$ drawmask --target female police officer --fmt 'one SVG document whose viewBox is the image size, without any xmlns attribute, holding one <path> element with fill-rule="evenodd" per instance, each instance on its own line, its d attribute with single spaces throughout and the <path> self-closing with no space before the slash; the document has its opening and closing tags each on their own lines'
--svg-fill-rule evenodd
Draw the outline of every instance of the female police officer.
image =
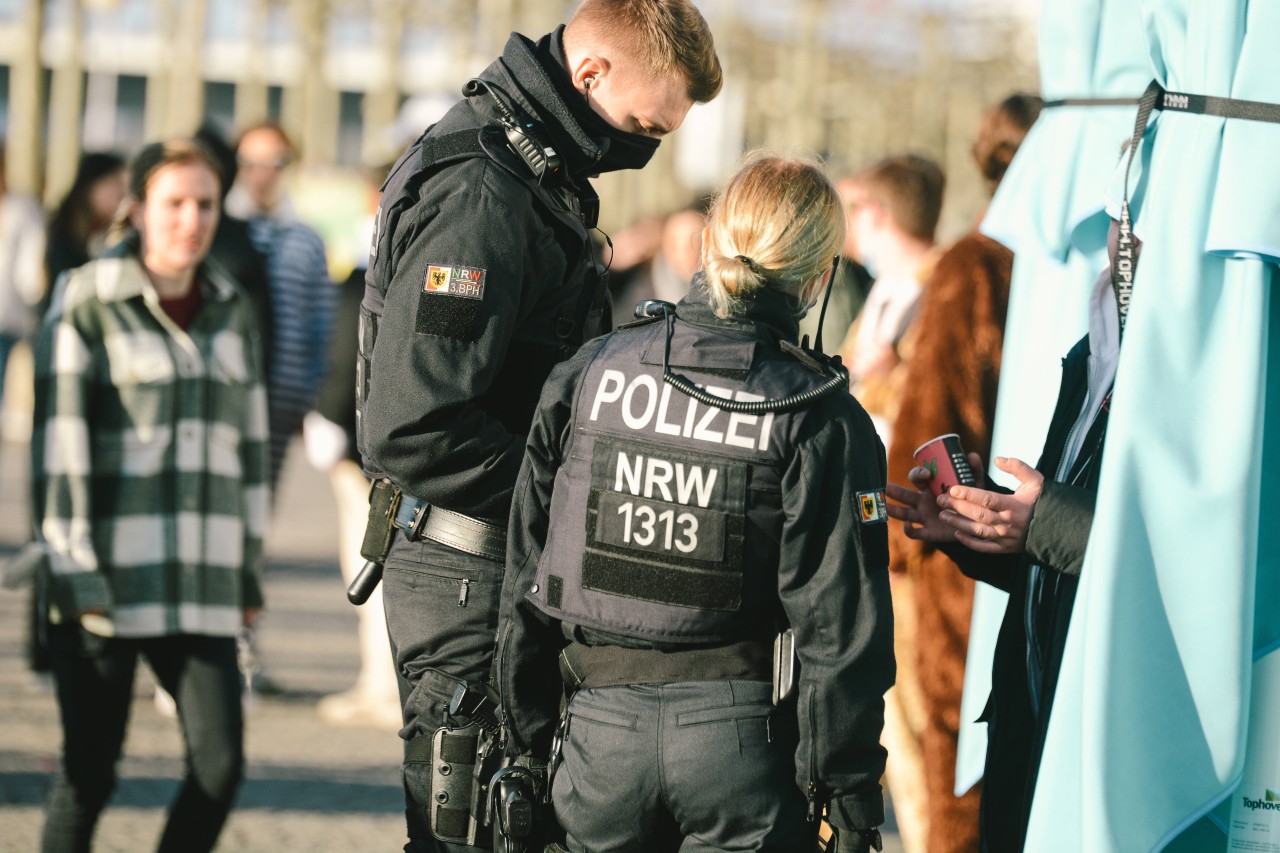
<svg viewBox="0 0 1280 853">
<path fill-rule="evenodd" d="M 884 502 L 885 454 L 867 415 L 840 385 L 844 370 L 795 346 L 799 318 L 825 283 L 845 233 L 838 194 L 817 164 L 767 156 L 748 161 L 714 204 L 704 238 L 703 271 L 679 306 L 649 306 L 649 316 L 593 342 L 550 375 L 531 431 L 513 503 L 498 655 L 511 752 L 548 756 L 559 706 L 561 673 L 573 694 L 560 729 L 563 742 L 550 794 L 569 850 L 813 850 L 821 807 L 826 804 L 842 850 L 879 849 L 882 697 L 894 678 Z M 790 627 L 798 660 L 797 700 L 772 701 L 770 647 Z"/>
</svg>

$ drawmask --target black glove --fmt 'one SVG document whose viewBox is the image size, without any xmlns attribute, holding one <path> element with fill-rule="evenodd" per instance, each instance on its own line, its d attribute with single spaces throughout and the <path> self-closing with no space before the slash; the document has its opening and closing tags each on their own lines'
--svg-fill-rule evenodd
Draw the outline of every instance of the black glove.
<svg viewBox="0 0 1280 853">
<path fill-rule="evenodd" d="M 832 826 L 833 838 L 833 843 L 828 846 L 828 853 L 869 853 L 873 850 L 878 852 L 882 850 L 882 841 L 878 828 L 860 829 L 839 829 Z"/>
</svg>

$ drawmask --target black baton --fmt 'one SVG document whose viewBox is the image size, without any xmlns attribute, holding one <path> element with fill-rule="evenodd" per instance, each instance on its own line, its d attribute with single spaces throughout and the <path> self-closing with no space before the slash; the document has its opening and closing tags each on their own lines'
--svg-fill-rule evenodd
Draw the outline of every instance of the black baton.
<svg viewBox="0 0 1280 853">
<path fill-rule="evenodd" d="M 383 572 L 383 564 L 367 560 L 363 568 L 349 586 L 346 593 L 349 601 L 354 605 L 363 605 L 376 589 L 381 580 Z"/>
</svg>

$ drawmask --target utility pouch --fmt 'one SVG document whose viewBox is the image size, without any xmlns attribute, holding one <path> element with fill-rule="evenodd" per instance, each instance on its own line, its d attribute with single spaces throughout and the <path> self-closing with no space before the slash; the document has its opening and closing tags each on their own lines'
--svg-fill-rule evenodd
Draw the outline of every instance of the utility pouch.
<svg viewBox="0 0 1280 853">
<path fill-rule="evenodd" d="M 773 683 L 772 702 L 775 707 L 793 698 L 796 689 L 797 659 L 793 629 L 788 628 L 776 636 L 774 645 L 773 666 Z"/>
<path fill-rule="evenodd" d="M 391 545 L 394 529 L 393 523 L 402 492 L 387 479 L 378 479 L 372 485 L 369 497 L 369 511 L 366 529 L 360 551 L 362 557 L 371 562 L 380 564 L 384 562 Z"/>
</svg>

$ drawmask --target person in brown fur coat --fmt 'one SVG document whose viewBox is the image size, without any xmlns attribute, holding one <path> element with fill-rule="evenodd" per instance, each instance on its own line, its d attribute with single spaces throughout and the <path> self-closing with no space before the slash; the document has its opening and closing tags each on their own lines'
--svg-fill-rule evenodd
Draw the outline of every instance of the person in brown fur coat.
<svg viewBox="0 0 1280 853">
<path fill-rule="evenodd" d="M 915 465 L 914 449 L 940 434 L 957 432 L 965 449 L 989 457 L 1013 256 L 1007 248 L 976 231 L 960 239 L 939 258 L 923 289 L 912 354 L 909 360 L 888 457 L 889 478 L 902 477 Z M 948 557 L 927 544 L 906 538 L 899 524 L 891 528 L 891 571 L 910 573 L 915 579 L 917 676 L 925 713 L 920 742 L 925 774 L 928 853 L 965 853 L 978 850 L 978 787 L 958 798 L 953 795 L 961 697 L 975 582 L 958 572 Z M 1021 141 L 1040 111 L 1040 98 L 1019 93 L 986 110 L 972 154 L 993 193 Z"/>
</svg>

